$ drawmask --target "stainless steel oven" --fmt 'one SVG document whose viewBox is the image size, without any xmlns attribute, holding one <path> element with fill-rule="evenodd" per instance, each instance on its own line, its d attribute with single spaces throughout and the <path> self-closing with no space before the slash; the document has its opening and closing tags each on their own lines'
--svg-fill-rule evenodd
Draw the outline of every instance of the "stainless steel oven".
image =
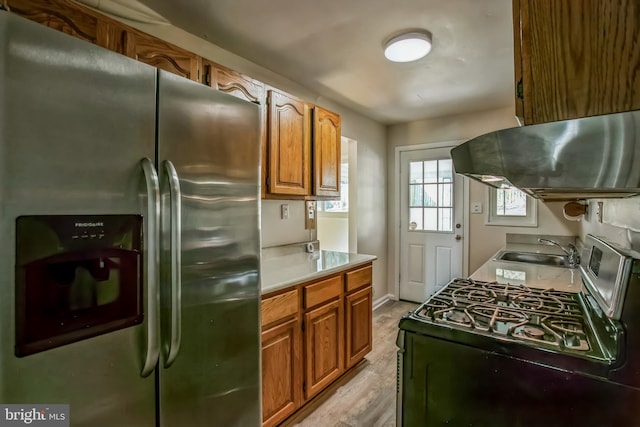
<svg viewBox="0 0 640 427">
<path fill-rule="evenodd" d="M 620 250 L 593 236 L 586 236 L 580 268 L 584 285 L 580 294 L 529 288 L 525 286 L 455 279 L 424 303 L 401 319 L 397 342 L 398 352 L 397 426 L 450 426 L 524 427 L 581 425 L 598 427 L 640 425 L 640 283 L 640 253 Z"/>
</svg>

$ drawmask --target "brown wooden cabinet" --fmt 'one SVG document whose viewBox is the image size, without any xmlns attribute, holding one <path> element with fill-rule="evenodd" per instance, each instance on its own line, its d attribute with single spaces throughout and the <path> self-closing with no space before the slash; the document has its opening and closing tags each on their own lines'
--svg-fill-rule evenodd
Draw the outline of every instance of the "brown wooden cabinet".
<svg viewBox="0 0 640 427">
<path fill-rule="evenodd" d="M 346 368 L 348 369 L 360 362 L 372 349 L 372 274 L 372 267 L 368 265 L 345 274 L 345 312 L 345 359 Z"/>
<path fill-rule="evenodd" d="M 120 53 L 125 53 L 122 42 L 123 34 L 123 28 L 115 21 L 91 10 L 70 0 L 5 0 L 6 6 L 14 13 L 41 24 L 86 41 Z"/>
<path fill-rule="evenodd" d="M 341 148 L 341 123 L 340 116 L 337 114 L 316 106 L 314 110 L 313 143 L 314 188 L 313 195 L 323 197 L 340 197 L 340 192 Z"/>
<path fill-rule="evenodd" d="M 302 402 L 302 332 L 299 313 L 299 294 L 297 289 L 294 289 L 263 299 L 261 307 L 262 339 L 262 394 L 263 426 L 275 426 L 298 409 Z"/>
<path fill-rule="evenodd" d="M 125 55 L 158 68 L 181 76 L 196 81 L 200 81 L 200 71 L 202 59 L 198 56 L 188 51 L 137 30 L 129 28 L 125 31 L 124 40 Z"/>
<path fill-rule="evenodd" d="M 276 326 L 262 332 L 262 354 L 263 426 L 274 426 L 294 412 L 300 406 L 301 398 L 301 385 L 300 358 L 299 354 L 300 348 L 300 324 L 296 317 L 284 323 Z"/>
<path fill-rule="evenodd" d="M 265 105 L 265 87 L 263 83 L 209 60 L 203 59 L 203 63 L 204 75 L 203 82 L 208 85 L 218 90 L 248 101 L 261 105 Z"/>
<path fill-rule="evenodd" d="M 340 376 L 344 372 L 343 339 L 343 307 L 342 300 L 338 299 L 325 304 L 304 314 L 305 336 L 305 399 L 311 398 Z"/>
<path fill-rule="evenodd" d="M 640 28 L 640 3 L 634 0 L 559 0 L 549 1 L 527 0 L 513 0 L 515 56 L 516 104 L 516 113 L 525 124 L 532 124 L 640 109 L 640 46 L 637 39 Z"/>
<path fill-rule="evenodd" d="M 231 95 L 257 104 L 261 106 L 261 136 L 260 136 L 262 156 L 261 181 L 261 196 L 265 199 L 266 193 L 266 181 L 268 165 L 267 148 L 267 122 L 266 99 L 266 89 L 263 83 L 209 60 L 203 59 L 204 83 L 220 91 Z"/>
<path fill-rule="evenodd" d="M 310 188 L 311 168 L 311 142 L 309 105 L 304 101 L 277 90 L 268 90 L 268 149 L 267 194 L 307 196 L 311 194 Z"/>
<path fill-rule="evenodd" d="M 262 300 L 263 426 L 276 425 L 306 404 L 364 358 L 372 346 L 372 291 L 371 282 L 372 264 L 368 263 L 336 274 L 265 295 Z"/>
</svg>

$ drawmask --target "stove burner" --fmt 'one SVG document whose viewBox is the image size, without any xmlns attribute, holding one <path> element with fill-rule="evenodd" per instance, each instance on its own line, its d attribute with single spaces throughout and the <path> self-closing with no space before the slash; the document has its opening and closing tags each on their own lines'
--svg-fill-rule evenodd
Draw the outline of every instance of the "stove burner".
<svg viewBox="0 0 640 427">
<path fill-rule="evenodd" d="M 492 321 L 508 322 L 513 323 L 520 323 L 528 321 L 526 315 L 517 311 L 507 309 L 500 307 L 489 307 L 473 305 L 468 307 L 469 312 L 474 315 L 492 319 Z"/>
<path fill-rule="evenodd" d="M 568 334 L 584 334 L 584 332 L 581 323 L 579 322 L 564 320 L 553 320 L 549 322 L 549 323 L 552 328 L 561 332 Z"/>
<path fill-rule="evenodd" d="M 489 302 L 495 300 L 497 294 L 492 290 L 484 287 L 473 284 L 454 290 L 451 295 L 454 301 L 460 300 L 464 299 L 473 302 Z"/>
<path fill-rule="evenodd" d="M 466 324 L 470 323 L 470 320 L 466 314 L 462 312 L 458 311 L 450 311 L 446 313 L 445 312 L 444 317 L 447 319 L 453 322 L 462 323 Z"/>
<path fill-rule="evenodd" d="M 525 326 L 523 329 L 523 333 L 527 336 L 531 338 L 537 339 L 541 339 L 544 337 L 545 333 L 544 331 L 536 327 L 530 326 Z"/>
</svg>

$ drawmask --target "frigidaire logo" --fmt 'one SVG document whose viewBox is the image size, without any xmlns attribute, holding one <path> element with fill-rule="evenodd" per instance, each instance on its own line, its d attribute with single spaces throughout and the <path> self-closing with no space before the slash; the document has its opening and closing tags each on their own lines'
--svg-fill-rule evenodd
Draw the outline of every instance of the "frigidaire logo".
<svg viewBox="0 0 640 427">
<path fill-rule="evenodd" d="M 69 405 L 64 404 L 46 405 L 32 405 L 10 404 L 0 405 L 0 427 L 11 426 L 19 426 L 32 425 L 36 426 L 69 427 Z"/>
<path fill-rule="evenodd" d="M 104 227 L 104 223 L 102 222 L 76 222 L 75 225 L 76 228 L 85 227 Z"/>
</svg>

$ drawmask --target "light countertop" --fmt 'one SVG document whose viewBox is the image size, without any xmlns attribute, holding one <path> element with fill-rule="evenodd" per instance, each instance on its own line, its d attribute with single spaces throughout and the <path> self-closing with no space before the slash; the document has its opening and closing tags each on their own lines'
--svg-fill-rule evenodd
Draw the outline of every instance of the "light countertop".
<svg viewBox="0 0 640 427">
<path fill-rule="evenodd" d="M 378 257 L 371 255 L 320 250 L 313 253 L 295 253 L 263 259 L 261 266 L 261 288 L 263 294 L 285 288 L 293 285 L 325 276 L 341 270 L 347 269 L 371 262 Z"/>
<path fill-rule="evenodd" d="M 567 292 L 580 292 L 582 285 L 581 273 L 578 268 L 554 267 L 528 263 L 508 261 L 496 261 L 492 259 L 503 250 L 512 251 L 563 255 L 560 249 L 554 246 L 535 244 L 508 244 L 495 254 L 471 275 L 471 279 L 483 281 L 496 281 L 500 283 L 523 284 L 531 288 L 552 289 Z"/>
</svg>

